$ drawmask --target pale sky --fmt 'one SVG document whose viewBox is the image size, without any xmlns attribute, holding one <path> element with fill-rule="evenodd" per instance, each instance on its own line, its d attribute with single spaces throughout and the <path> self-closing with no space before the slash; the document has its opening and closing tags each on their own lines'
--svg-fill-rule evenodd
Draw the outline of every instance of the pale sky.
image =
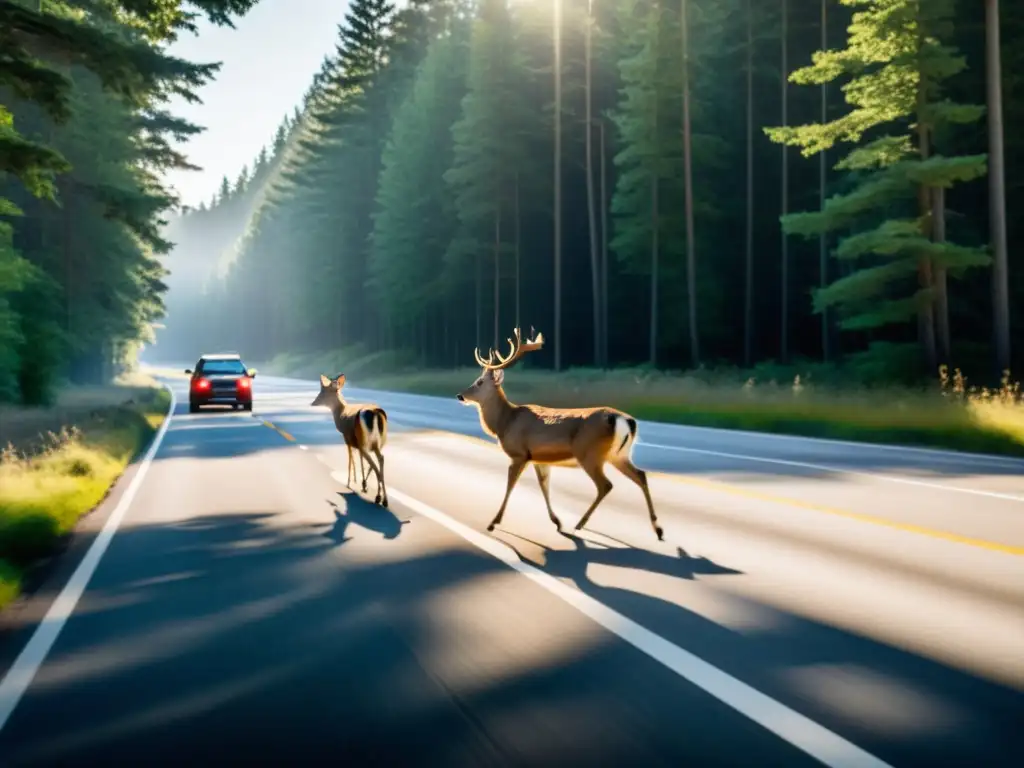
<svg viewBox="0 0 1024 768">
<path fill-rule="evenodd" d="M 218 77 L 197 92 L 203 104 L 173 103 L 168 107 L 173 113 L 207 129 L 180 147 L 200 171 L 172 171 L 166 179 L 178 191 L 182 203 L 193 206 L 212 198 L 225 174 L 234 182 L 243 165 L 251 164 L 262 146 L 270 144 L 280 120 L 297 106 L 324 56 L 334 51 L 338 25 L 343 19 L 349 0 L 261 0 L 253 10 L 235 22 L 236 29 L 214 27 L 202 20 L 198 36 L 185 33 L 169 50 L 173 55 L 199 63 L 223 62 Z"/>
</svg>

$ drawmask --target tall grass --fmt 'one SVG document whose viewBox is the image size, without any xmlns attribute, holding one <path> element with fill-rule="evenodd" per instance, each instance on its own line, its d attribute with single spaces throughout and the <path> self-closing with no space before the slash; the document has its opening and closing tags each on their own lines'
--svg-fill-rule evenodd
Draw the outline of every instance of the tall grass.
<svg viewBox="0 0 1024 768">
<path fill-rule="evenodd" d="M 170 401 L 165 390 L 136 388 L 129 394 L 123 390 L 120 405 L 102 404 L 84 409 L 74 423 L 63 424 L 57 431 L 49 430 L 17 447 L 12 441 L 0 452 L 0 609 L 17 595 L 23 572 L 38 560 L 54 553 L 65 535 L 70 532 L 81 517 L 100 502 L 131 460 L 148 441 L 165 416 Z M 33 409 L 22 414 L 33 425 L 46 415 Z M 8 418 L 17 414 L 7 411 Z"/>
<path fill-rule="evenodd" d="M 734 370 L 673 373 L 644 368 L 604 370 L 581 368 L 558 373 L 534 370 L 522 364 L 505 376 L 505 388 L 512 401 L 566 407 L 607 405 L 623 409 L 643 419 L 679 424 L 863 441 L 915 445 L 1024 456 L 1024 409 L 1021 387 L 1006 371 L 998 388 L 971 386 L 960 370 L 940 369 L 936 382 L 927 387 L 865 385 L 853 380 L 853 372 L 817 365 L 780 383 L 786 371 L 765 365 L 750 376 Z M 393 353 L 368 354 L 358 346 L 331 352 L 280 355 L 262 367 L 272 374 L 316 379 L 317 375 L 344 372 L 352 386 L 452 397 L 480 375 L 477 367 L 441 370 L 414 367 L 408 355 Z"/>
</svg>

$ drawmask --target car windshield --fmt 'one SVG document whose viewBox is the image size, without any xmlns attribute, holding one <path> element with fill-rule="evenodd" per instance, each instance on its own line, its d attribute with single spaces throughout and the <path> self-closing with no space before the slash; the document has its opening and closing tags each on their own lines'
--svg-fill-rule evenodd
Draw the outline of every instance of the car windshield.
<svg viewBox="0 0 1024 768">
<path fill-rule="evenodd" d="M 241 361 L 236 359 L 229 359 L 227 360 L 204 360 L 202 364 L 201 373 L 209 375 L 215 375 L 228 374 L 232 375 L 243 374 L 247 371 Z"/>
</svg>

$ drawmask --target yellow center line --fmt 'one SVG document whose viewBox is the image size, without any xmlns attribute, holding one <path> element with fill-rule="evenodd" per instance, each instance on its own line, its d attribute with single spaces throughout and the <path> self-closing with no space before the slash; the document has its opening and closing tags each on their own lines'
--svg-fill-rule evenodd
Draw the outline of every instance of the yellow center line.
<svg viewBox="0 0 1024 768">
<path fill-rule="evenodd" d="M 289 433 L 277 426 L 271 422 L 262 419 L 262 424 L 272 429 L 278 433 L 287 440 L 294 442 L 295 438 Z"/>
<path fill-rule="evenodd" d="M 797 499 L 742 488 L 725 482 L 692 477 L 684 475 L 647 470 L 649 476 L 712 491 L 825 514 L 965 545 L 1017 556 L 1024 556 L 1024 546 L 1008 545 L 908 523 L 904 523 L 872 515 L 840 509 Z M 422 430 L 415 433 L 442 436 L 446 438 L 457 438 L 470 441 L 478 445 L 487 445 L 493 448 L 496 443 L 473 436 L 455 433 L 448 433 L 441 430 Z"/>
</svg>

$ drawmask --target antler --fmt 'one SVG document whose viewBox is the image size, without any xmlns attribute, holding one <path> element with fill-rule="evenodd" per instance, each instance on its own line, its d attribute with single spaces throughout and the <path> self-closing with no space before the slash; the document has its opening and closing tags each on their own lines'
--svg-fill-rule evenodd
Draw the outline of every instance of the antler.
<svg viewBox="0 0 1024 768">
<path fill-rule="evenodd" d="M 510 345 L 510 352 L 507 356 L 503 357 L 491 348 L 486 359 L 481 356 L 478 347 L 473 351 L 477 363 L 486 370 L 500 370 L 508 368 L 513 365 L 526 354 L 541 349 L 544 343 L 543 334 L 539 333 L 533 338 L 524 343 L 521 338 L 521 331 L 518 327 L 514 329 L 515 340 L 508 338 L 507 340 Z M 497 355 L 497 364 L 493 361 Z"/>
</svg>

